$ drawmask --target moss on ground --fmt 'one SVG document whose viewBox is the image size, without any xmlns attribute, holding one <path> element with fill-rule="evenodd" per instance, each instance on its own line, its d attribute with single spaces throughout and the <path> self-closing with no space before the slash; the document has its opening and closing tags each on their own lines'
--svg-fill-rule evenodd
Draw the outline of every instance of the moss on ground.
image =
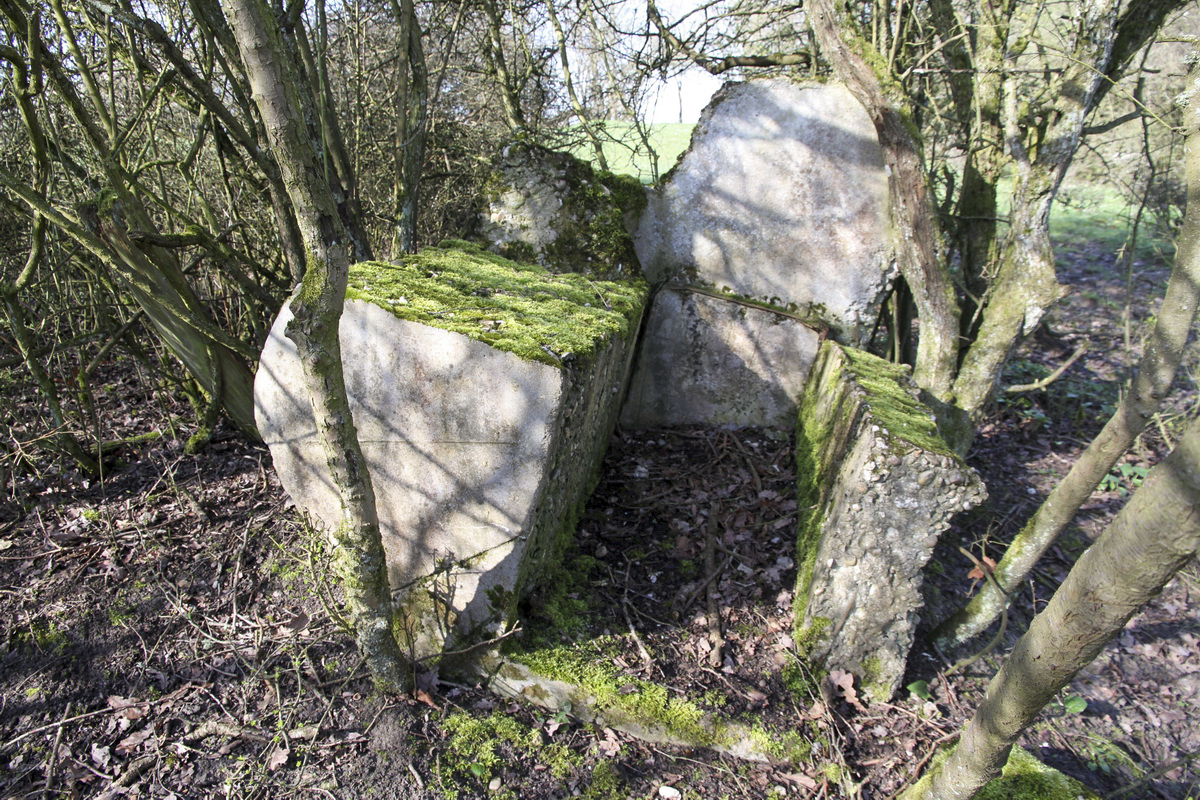
<svg viewBox="0 0 1200 800">
<path fill-rule="evenodd" d="M 367 262 L 351 266 L 347 298 L 369 301 L 401 318 L 462 334 L 528 360 L 560 366 L 569 358 L 587 356 L 612 335 L 629 336 L 631 324 L 638 319 L 647 293 L 641 280 L 620 282 L 594 281 L 580 274 L 552 274 L 535 265 L 521 264 L 484 251 L 469 243 L 449 242 L 405 258 L 401 263 Z"/>
<path fill-rule="evenodd" d="M 670 735 L 703 746 L 714 744 L 718 737 L 706 722 L 706 715 L 695 703 L 671 696 L 665 686 L 625 676 L 612 666 L 617 642 L 609 637 L 600 637 L 581 644 L 544 647 L 511 656 L 544 677 L 578 686 L 596 712 L 644 726 L 661 728 Z"/>
<path fill-rule="evenodd" d="M 1018 746 L 1013 748 L 1000 776 L 987 784 L 975 796 L 975 800 L 1099 800 L 1099 796 L 1078 781 L 1043 763 L 1022 748 Z M 923 778 L 902 795 L 902 800 L 919 800 L 925 797 L 931 778 L 942 766 L 953 750 L 948 748 L 938 754 Z"/>
</svg>

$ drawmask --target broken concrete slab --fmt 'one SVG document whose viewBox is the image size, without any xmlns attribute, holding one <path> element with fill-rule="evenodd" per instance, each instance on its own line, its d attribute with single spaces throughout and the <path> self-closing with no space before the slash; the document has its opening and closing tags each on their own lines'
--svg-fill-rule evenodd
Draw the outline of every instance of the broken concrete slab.
<svg viewBox="0 0 1200 800">
<path fill-rule="evenodd" d="M 794 422 L 796 404 L 819 346 L 819 333 L 789 312 L 695 288 L 668 286 L 657 291 L 643 334 L 643 343 L 621 419 L 622 425 L 632 428 L 696 425 L 790 427 Z"/>
<path fill-rule="evenodd" d="M 824 321 L 839 341 L 858 345 L 868 336 L 883 295 L 894 272 L 890 250 L 888 184 L 882 152 L 868 115 L 846 88 L 832 84 L 799 84 L 780 79 L 731 84 L 720 90 L 702 116 L 685 156 L 650 196 L 636 238 L 638 255 L 649 280 L 694 284 L 769 303 Z"/>
<path fill-rule="evenodd" d="M 644 284 L 598 282 L 576 275 L 557 275 L 458 245 L 424 251 L 400 264 L 355 265 L 340 330 L 347 390 L 358 434 L 374 483 L 391 584 L 399 605 L 397 624 L 418 659 L 491 635 L 514 618 L 518 598 L 554 570 L 590 492 L 615 421 L 645 297 Z M 339 499 L 330 484 L 308 397 L 297 394 L 302 366 L 285 331 L 291 312 L 285 307 L 274 325 L 262 355 L 255 387 L 257 421 L 285 489 L 302 509 L 328 526 L 339 518 Z"/>
<path fill-rule="evenodd" d="M 818 355 L 800 403 L 797 428 L 797 464 L 800 515 L 797 550 L 798 571 L 795 598 L 795 639 L 799 650 L 824 669 L 842 669 L 861 678 L 864 692 L 873 699 L 888 700 L 900 684 L 921 608 L 922 573 L 951 517 L 980 503 L 986 495 L 981 479 L 940 438 L 931 411 L 921 403 L 907 369 L 864 352 L 826 341 Z"/>
<path fill-rule="evenodd" d="M 644 189 L 634 178 L 597 172 L 587 163 L 571 155 L 524 143 L 511 143 L 493 161 L 480 220 L 480 234 L 488 249 L 510 258 L 536 263 L 554 272 L 576 272 L 607 279 L 626 279 L 641 275 L 631 233 L 646 202 Z"/>
</svg>

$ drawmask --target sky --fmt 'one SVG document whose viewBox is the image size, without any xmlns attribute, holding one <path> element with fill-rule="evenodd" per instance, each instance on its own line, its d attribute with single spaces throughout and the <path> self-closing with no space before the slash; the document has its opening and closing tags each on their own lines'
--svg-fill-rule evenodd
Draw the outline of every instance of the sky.
<svg viewBox="0 0 1200 800">
<path fill-rule="evenodd" d="M 648 120 L 653 123 L 695 123 L 710 99 L 713 93 L 723 85 L 723 80 L 698 67 L 692 67 L 679 76 L 660 84 L 657 94 L 650 102 Z"/>
</svg>

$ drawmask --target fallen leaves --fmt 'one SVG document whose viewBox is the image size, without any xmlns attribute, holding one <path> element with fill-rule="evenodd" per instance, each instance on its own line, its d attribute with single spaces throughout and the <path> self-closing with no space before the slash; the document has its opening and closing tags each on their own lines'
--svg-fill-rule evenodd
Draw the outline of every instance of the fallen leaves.
<svg viewBox="0 0 1200 800">
<path fill-rule="evenodd" d="M 608 758 L 615 758 L 620 752 L 621 748 L 621 744 L 612 728 L 605 727 L 603 730 L 603 737 L 598 743 L 598 750 L 601 755 Z"/>
<path fill-rule="evenodd" d="M 967 573 L 967 577 L 974 581 L 984 580 L 989 575 L 993 573 L 996 566 L 997 562 L 988 556 L 984 555 L 980 561 Z"/>
<path fill-rule="evenodd" d="M 866 708 L 859 699 L 857 692 L 854 687 L 854 674 L 838 669 L 834 669 L 829 672 L 828 680 L 838 696 L 848 704 L 860 711 L 866 712 Z"/>
</svg>

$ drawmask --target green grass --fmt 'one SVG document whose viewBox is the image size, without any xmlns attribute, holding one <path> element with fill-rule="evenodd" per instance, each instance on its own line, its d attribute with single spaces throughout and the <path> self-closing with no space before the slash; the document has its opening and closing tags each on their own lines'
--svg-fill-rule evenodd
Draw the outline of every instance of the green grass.
<svg viewBox="0 0 1200 800">
<path fill-rule="evenodd" d="M 610 172 L 634 177 L 644 184 L 653 183 L 653 171 L 651 157 L 642 144 L 633 123 L 614 121 L 603 121 L 594 123 L 600 127 L 601 137 L 604 141 L 603 150 Z M 689 123 L 660 123 L 650 125 L 650 145 L 657 154 L 659 175 L 665 174 L 688 147 L 695 124 Z M 594 151 L 580 130 L 580 142 L 569 149 L 572 154 L 595 165 Z"/>
<path fill-rule="evenodd" d="M 1052 211 L 1050 227 L 1055 247 L 1069 249 L 1100 248 L 1107 253 L 1116 254 L 1125 243 L 1136 208 L 1129 200 L 1110 187 L 1093 185 L 1065 185 L 1058 193 Z M 1145 213 L 1139 231 L 1135 258 L 1146 261 L 1172 260 L 1173 256 L 1173 244 L 1158 229 L 1152 216 Z"/>
</svg>

